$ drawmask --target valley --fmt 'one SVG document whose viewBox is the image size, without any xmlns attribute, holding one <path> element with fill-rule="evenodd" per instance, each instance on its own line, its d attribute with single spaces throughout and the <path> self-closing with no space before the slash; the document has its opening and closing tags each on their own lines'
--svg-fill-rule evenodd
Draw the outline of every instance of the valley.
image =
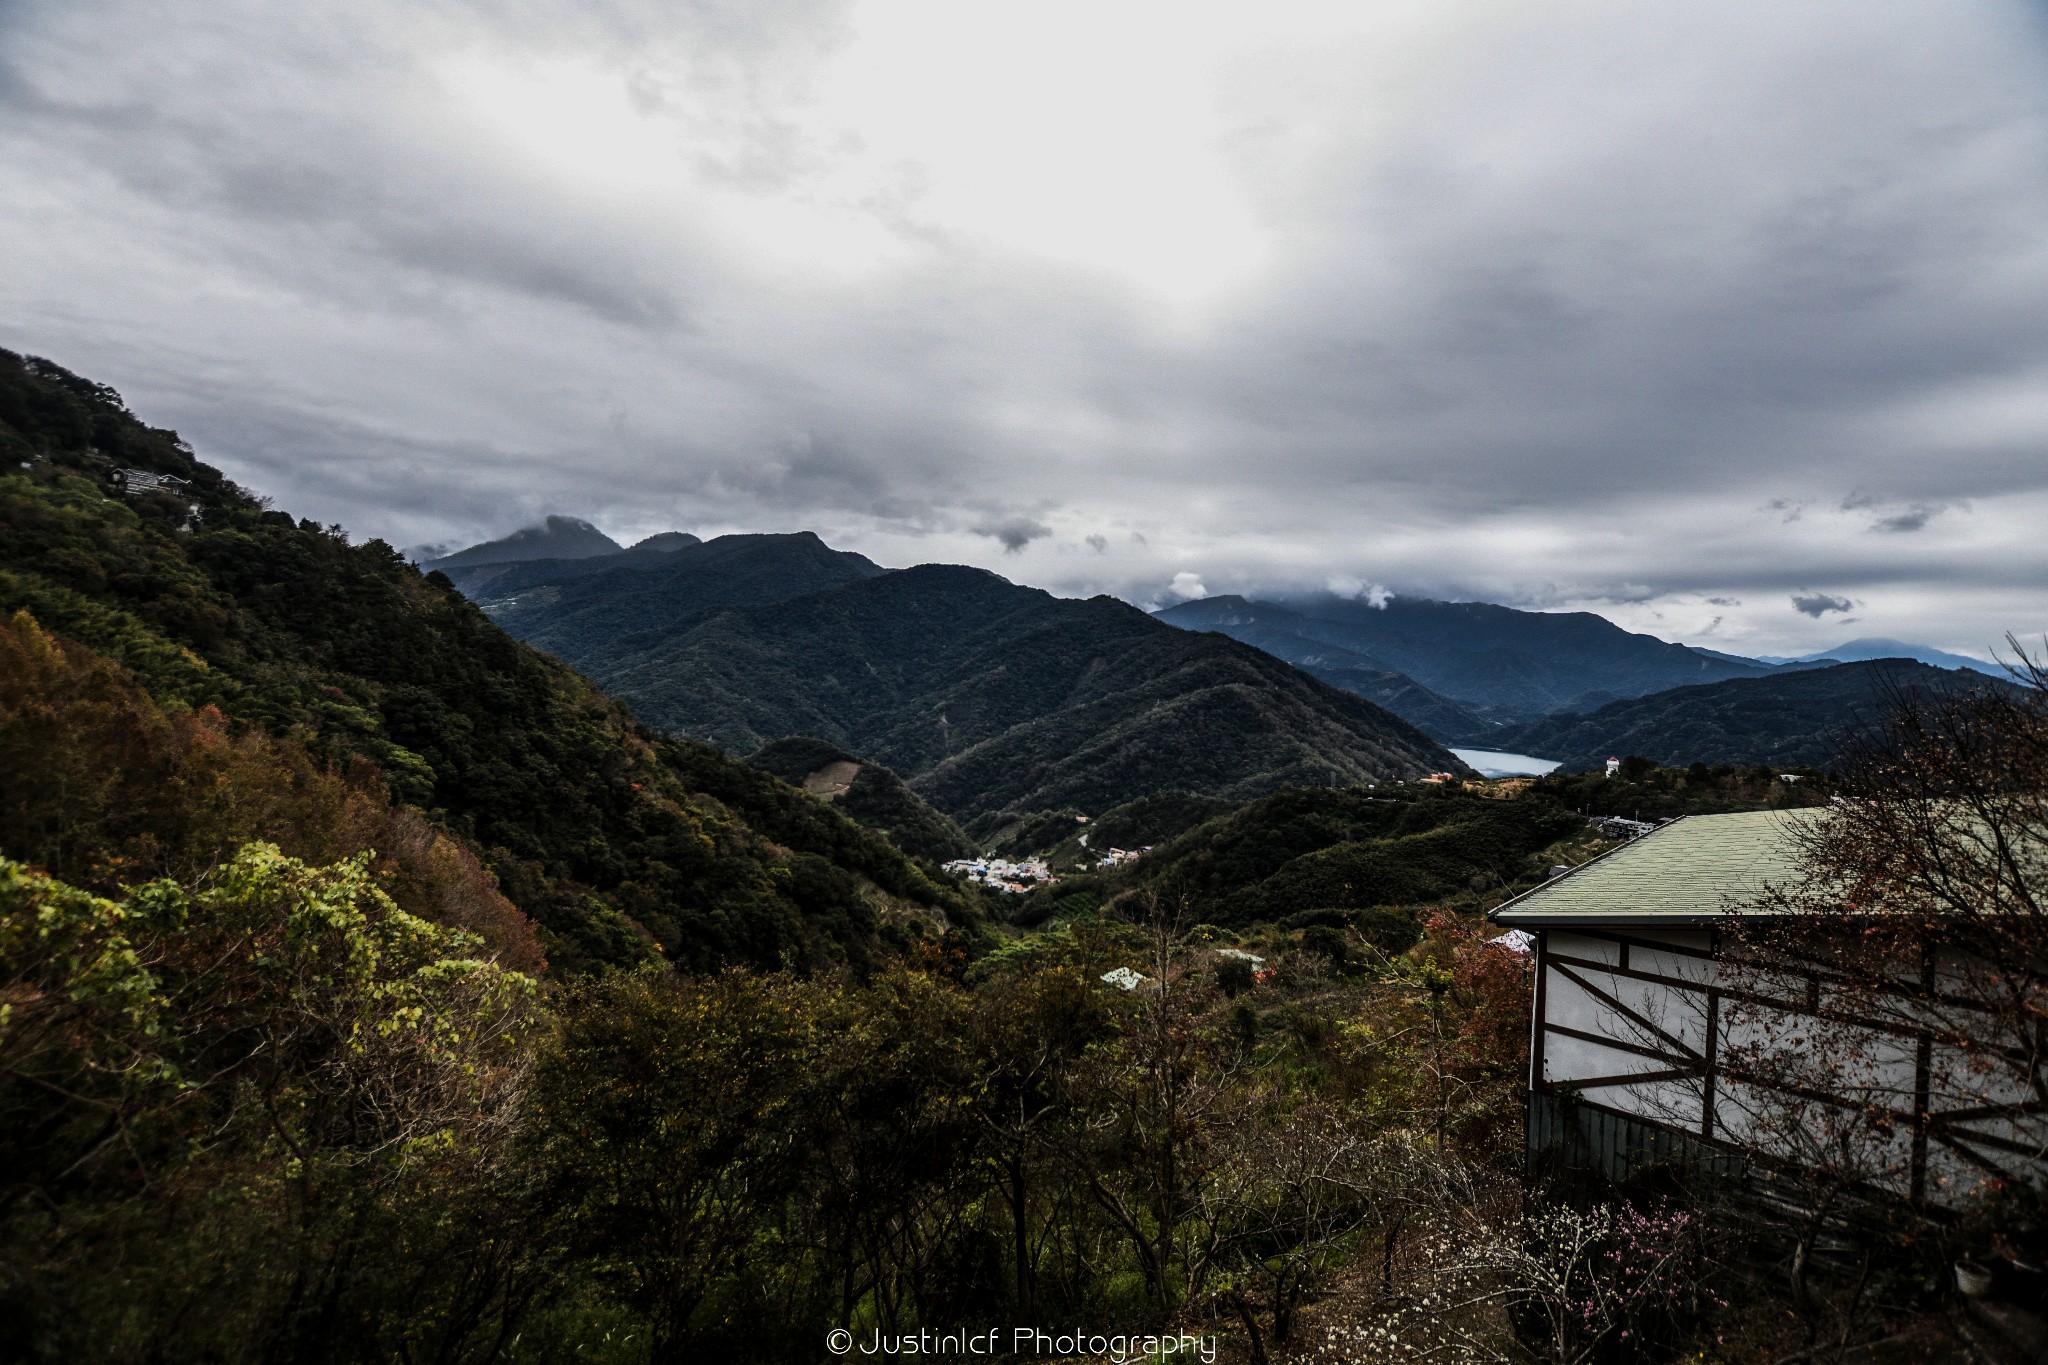
<svg viewBox="0 0 2048 1365">
<path fill-rule="evenodd" d="M 1853 5 L 534 0 L 232 5 L 0 0 L 0 1365 L 2048 1365 L 2048 0 Z"/>
<path fill-rule="evenodd" d="M 1477 1210 L 1520 1197 L 1532 945 L 1487 916 L 1687 815 L 1829 808 L 1843 727 L 1893 702 L 1990 682 L 1913 660 L 1751 666 L 1590 623 L 1476 604 L 1220 605 L 1153 616 L 1115 598 L 1066 599 L 963 565 L 889 569 L 809 535 L 654 536 L 628 547 L 566 516 L 425 564 L 269 507 L 96 385 L 46 362 L 0 355 L 0 955 L 0 1151 L 10 1172 L 8 1327 L 48 1359 L 811 1360 L 829 1323 L 983 1310 L 1204 1328 L 1239 1284 L 1232 1350 L 1303 1331 L 1386 1332 L 1445 1283 L 1410 1219 L 1435 1219 L 1499 1262 Z M 1524 1272 L 1489 1271 L 1498 1293 L 1526 1293 Z M 1323 1222 L 1274 1221 L 1314 1197 Z"/>
<path fill-rule="evenodd" d="M 742 754 L 787 737 L 817 737 L 892 768 L 922 797 L 981 834 L 1036 809 L 1099 811 L 1163 789 L 1242 799 L 1284 786 L 1386 781 L 1469 767 L 1459 748 L 1503 775 L 1637 754 L 1665 763 L 1824 765 L 1891 686 L 1931 688 L 1984 684 L 1989 667 L 1895 641 L 1850 641 L 1844 655 L 1896 647 L 1899 660 L 1753 660 L 1628 633 L 1596 616 L 1391 597 L 1377 605 L 1331 597 L 1273 602 L 1226 596 L 1181 603 L 1152 618 L 1208 644 L 1148 631 L 1139 613 L 1114 599 L 1063 600 L 974 569 L 934 564 L 894 572 L 806 533 L 698 538 L 674 531 L 627 549 L 559 516 L 517 535 L 432 562 L 509 632 L 577 667 L 649 723 Z"/>
<path fill-rule="evenodd" d="M 573 665 L 650 725 L 743 754 L 792 736 L 819 739 L 897 772 L 924 799 L 973 830 L 1025 812 L 1070 807 L 1093 813 L 1163 789 L 1240 799 L 1291 785 L 1397 781 L 1462 766 L 1447 750 L 1389 711 L 1238 641 L 1177 631 L 1116 599 L 1064 600 L 978 569 L 933 564 L 891 572 L 807 535 L 721 537 L 592 572 L 603 560 L 520 563 L 476 589 L 480 603 L 503 628 Z"/>
</svg>

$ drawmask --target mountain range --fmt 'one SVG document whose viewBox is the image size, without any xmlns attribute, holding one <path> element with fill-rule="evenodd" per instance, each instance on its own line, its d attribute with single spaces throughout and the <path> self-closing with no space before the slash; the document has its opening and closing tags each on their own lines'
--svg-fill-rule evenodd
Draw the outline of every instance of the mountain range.
<svg viewBox="0 0 2048 1365">
<path fill-rule="evenodd" d="M 539 566 L 543 581 L 556 581 L 611 569 L 614 559 L 630 560 L 680 549 L 700 542 L 699 537 L 681 531 L 662 532 L 625 547 L 585 520 L 564 516 L 548 516 L 541 524 L 440 557 L 414 557 L 422 573 L 441 572 L 463 591 L 472 593 L 518 569 Z"/>
<path fill-rule="evenodd" d="M 1590 711 L 1610 701 L 1689 684 L 1770 673 L 1769 665 L 1707 654 L 1630 631 L 1591 613 L 1540 613 L 1477 602 L 1446 602 L 1398 596 L 1370 601 L 1328 596 L 1266 602 L 1231 595 L 1186 602 L 1158 611 L 1159 619 L 1183 629 L 1220 632 L 1256 645 L 1330 681 L 1373 696 L 1442 740 L 1491 744 L 1491 730 L 1562 711 Z"/>
<path fill-rule="evenodd" d="M 698 538 L 674 531 L 625 549 L 584 522 L 562 518 L 421 566 L 446 575 L 509 632 L 577 667 L 649 724 L 742 754 L 798 736 L 869 765 L 983 836 L 1032 811 L 1094 812 L 1169 789 L 1235 800 L 1290 786 L 1373 781 L 1459 767 L 1441 744 L 1521 752 L 1579 767 L 1629 752 L 1667 762 L 1820 765 L 1831 761 L 1840 733 L 1881 706 L 1887 679 L 1928 686 L 1956 681 L 1945 669 L 1988 665 L 1895 641 L 1866 639 L 1805 659 L 1752 659 L 1631 633 L 1592 613 L 1539 613 L 1483 603 L 1325 595 L 1270 601 L 1228 595 L 1182 603 L 1147 617 L 1113 598 L 1069 601 L 959 565 L 891 570 L 805 533 Z M 1875 669 L 1863 654 L 1895 661 Z"/>
<path fill-rule="evenodd" d="M 1843 739 L 1861 725 L 1880 719 L 1900 691 L 1938 692 L 1964 686 L 2000 686 L 1977 674 L 1939 668 L 1909 658 L 1884 658 L 1678 688 L 1604 706 L 1589 714 L 1560 714 L 1495 732 L 1494 738 L 1502 749 L 1560 761 L 1563 771 L 1591 770 L 1610 756 L 1639 755 L 1669 766 L 1699 762 L 1753 766 L 1827 767 L 1838 757 Z"/>
<path fill-rule="evenodd" d="M 629 551 L 609 560 L 542 561 L 503 566 L 506 571 L 469 589 L 486 612 L 512 633 L 576 665 L 623 641 L 640 641 L 713 610 L 766 605 L 880 576 L 888 571 L 857 554 L 833 550 L 811 532 L 778 535 L 748 534 L 725 536 L 650 555 Z"/>
<path fill-rule="evenodd" d="M 1620 702 L 1683 688 L 1747 679 L 1777 678 L 1845 663 L 1898 658 L 1937 668 L 2003 676 L 1995 667 L 1968 657 L 1895 640 L 1868 637 L 1798 658 L 1750 658 L 1633 633 L 1590 613 L 1529 612 L 1491 604 L 1394 597 L 1369 601 L 1328 596 L 1271 601 L 1221 595 L 1160 609 L 1158 618 L 1185 629 L 1218 631 L 1271 652 L 1334 685 L 1371 697 L 1442 742 L 1558 757 L 1554 739 L 1570 727 L 1534 725 L 1546 717 L 1593 713 Z M 1771 694 L 1809 699 L 1779 718 L 1811 717 L 1859 692 L 1853 682 L 1831 681 L 1788 685 Z M 1770 723 L 1764 732 L 1740 741 L 1751 751 L 1790 739 L 1791 731 Z M 1712 762 L 1734 762 L 1735 731 L 1724 729 Z M 1702 741 L 1713 725 L 1689 725 L 1684 730 Z M 1519 736 L 1536 735 L 1546 748 L 1528 748 Z M 1692 703 L 1680 698 L 1667 712 L 1673 718 Z"/>
<path fill-rule="evenodd" d="M 2003 680 L 2007 675 L 2001 668 L 1967 656 L 1884 637 L 1860 637 L 1830 649 L 1792 658 L 1781 656 L 1759 656 L 1758 661 L 1779 667 L 1868 661 L 1880 659 L 1910 659 L 1930 666 L 1951 670 L 1969 670 Z"/>
<path fill-rule="evenodd" d="M 515 563 L 469 591 L 504 628 L 572 664 L 650 725 L 743 754 L 792 736 L 808 736 L 900 773 L 913 791 L 962 823 L 1067 807 L 1090 814 L 1169 788 L 1236 800 L 1289 786 L 1398 780 L 1463 766 L 1422 732 L 1367 699 L 1319 681 L 1262 651 L 1222 637 L 1181 632 L 1114 598 L 1062 599 L 978 569 L 934 564 L 892 571 L 801 534 L 727 536 L 658 554 Z"/>
</svg>

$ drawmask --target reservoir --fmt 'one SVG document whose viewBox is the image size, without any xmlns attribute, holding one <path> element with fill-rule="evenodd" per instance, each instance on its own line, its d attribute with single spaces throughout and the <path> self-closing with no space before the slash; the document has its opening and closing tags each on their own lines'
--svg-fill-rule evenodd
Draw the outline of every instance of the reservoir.
<svg viewBox="0 0 2048 1365">
<path fill-rule="evenodd" d="M 1499 777 L 1548 774 L 1559 766 L 1559 762 L 1520 754 L 1478 749 L 1453 748 L 1449 751 L 1485 777 Z"/>
</svg>

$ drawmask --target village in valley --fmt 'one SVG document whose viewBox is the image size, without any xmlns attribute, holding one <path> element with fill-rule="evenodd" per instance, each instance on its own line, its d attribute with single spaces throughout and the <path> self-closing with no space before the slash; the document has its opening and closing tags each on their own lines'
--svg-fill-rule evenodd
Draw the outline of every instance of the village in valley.
<svg viewBox="0 0 2048 1365">
<path fill-rule="evenodd" d="M 942 864 L 945 871 L 963 876 L 970 882 L 992 891 L 1008 894 L 1021 894 L 1058 884 L 1061 878 L 1053 872 L 1047 858 L 1030 858 L 1014 861 L 996 857 L 958 859 Z M 1112 847 L 1089 863 L 1079 864 L 1076 870 L 1110 870 L 1134 862 L 1151 850 L 1147 847 L 1133 850 Z"/>
</svg>

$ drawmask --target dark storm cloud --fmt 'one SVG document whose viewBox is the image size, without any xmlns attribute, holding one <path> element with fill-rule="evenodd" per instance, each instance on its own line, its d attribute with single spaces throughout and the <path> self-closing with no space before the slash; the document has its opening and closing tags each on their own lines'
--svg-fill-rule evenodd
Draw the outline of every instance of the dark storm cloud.
<svg viewBox="0 0 2048 1365">
<path fill-rule="evenodd" d="M 1793 595 L 1791 602 L 1794 608 L 1802 614 L 1818 619 L 1830 613 L 1846 613 L 1854 609 L 1854 603 L 1847 598 L 1818 593 Z"/>
<path fill-rule="evenodd" d="M 1933 518 L 1950 509 L 1951 503 L 1920 501 L 1901 507 L 1894 504 L 1888 505 L 1868 495 L 1857 495 L 1843 501 L 1844 511 L 1867 511 L 1873 513 L 1870 530 L 1887 533 L 1908 533 L 1922 530 Z"/>
<path fill-rule="evenodd" d="M 1876 530 L 1894 533 L 1920 531 L 1940 509 L 1926 504 L 1918 504 L 1906 511 L 1879 518 L 1873 525 Z"/>
<path fill-rule="evenodd" d="M 1032 541 L 1052 534 L 1052 528 L 1027 517 L 1015 516 L 978 524 L 971 528 L 973 534 L 994 539 L 1001 543 L 1006 553 L 1014 554 L 1022 552 Z"/>
<path fill-rule="evenodd" d="M 1008 12 L 840 3 L 348 3 L 331 8 L 43 0 L 0 7 L 0 169 L 12 191 L 0 232 L 0 340 L 103 378 L 281 504 L 404 544 L 483 538 L 553 511 L 591 518 L 614 534 L 810 527 L 883 560 L 978 559 L 1063 591 L 1161 595 L 1358 584 L 1604 610 L 1628 624 L 1723 647 L 1791 650 L 1851 593 L 1885 632 L 1963 648 L 2042 626 L 2048 563 L 2036 532 L 2048 493 L 2048 138 L 2040 16 L 2020 3 L 1575 4 L 1473 15 L 1362 6 L 1328 34 L 1284 4 L 1263 30 L 1243 11 L 1121 8 L 1090 18 L 1090 44 L 1059 41 L 1080 12 L 1043 8 L 986 42 L 949 28 Z M 933 50 L 906 54 L 849 106 L 834 92 L 871 46 L 930 31 Z M 1005 72 L 1075 61 L 1029 83 L 1015 138 L 1001 121 Z M 1136 177 L 1184 163 L 1195 170 L 1119 193 Z"/>
</svg>

